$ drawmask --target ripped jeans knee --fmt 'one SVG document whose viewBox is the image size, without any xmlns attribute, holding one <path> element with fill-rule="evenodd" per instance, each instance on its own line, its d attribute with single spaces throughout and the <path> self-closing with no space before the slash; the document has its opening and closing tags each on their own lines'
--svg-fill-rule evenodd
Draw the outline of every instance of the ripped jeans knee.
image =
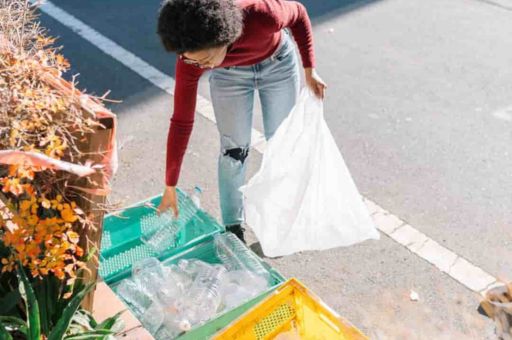
<svg viewBox="0 0 512 340">
<path fill-rule="evenodd" d="M 240 147 L 236 148 L 227 149 L 223 152 L 223 156 L 226 156 L 231 158 L 235 160 L 235 161 L 239 161 L 243 164 L 245 161 L 247 157 L 249 152 L 249 148 L 245 147 Z"/>
<path fill-rule="evenodd" d="M 239 162 L 243 165 L 249 153 L 250 143 L 241 143 L 230 136 L 226 135 L 221 135 L 221 155 L 222 157 L 235 162 Z"/>
</svg>

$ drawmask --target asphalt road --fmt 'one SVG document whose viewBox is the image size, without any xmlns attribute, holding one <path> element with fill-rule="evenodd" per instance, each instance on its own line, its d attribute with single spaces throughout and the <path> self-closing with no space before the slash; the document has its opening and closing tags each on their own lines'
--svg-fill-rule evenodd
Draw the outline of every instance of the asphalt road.
<svg viewBox="0 0 512 340">
<path fill-rule="evenodd" d="M 329 85 L 325 116 L 328 123 L 362 194 L 403 219 L 433 239 L 497 277 L 512 279 L 512 103 L 510 97 L 512 90 L 512 13 L 503 3 L 472 0 L 447 0 L 317 1 L 304 1 L 313 20 L 319 72 Z M 343 315 L 374 336 L 397 338 L 492 338 L 492 325 L 476 314 L 477 296 L 388 238 L 384 237 L 379 241 L 320 253 L 307 253 L 270 261 L 287 275 L 299 277 Z M 43 15 L 41 21 L 64 47 L 63 52 L 73 66 L 69 75 L 80 73 L 80 87 L 100 95 L 110 89 L 112 98 L 124 100 L 111 108 L 118 114 L 121 166 L 115 182 L 113 200 L 129 203 L 160 192 L 163 184 L 164 149 L 168 120 L 172 111 L 172 98 L 51 18 Z M 138 0 L 55 0 L 55 4 L 168 75 L 173 76 L 175 58 L 162 50 L 154 30 L 159 2 Z M 215 215 L 219 215 L 215 168 L 218 145 L 216 127 L 204 118 L 198 117 L 180 184 L 187 189 L 199 183 L 206 191 L 204 206 Z M 251 174 L 257 169 L 261 157 L 254 152 L 250 159 Z M 420 294 L 420 302 L 410 302 L 408 296 L 411 288 Z M 199 92 L 208 98 L 208 88 L 203 81 Z"/>
</svg>

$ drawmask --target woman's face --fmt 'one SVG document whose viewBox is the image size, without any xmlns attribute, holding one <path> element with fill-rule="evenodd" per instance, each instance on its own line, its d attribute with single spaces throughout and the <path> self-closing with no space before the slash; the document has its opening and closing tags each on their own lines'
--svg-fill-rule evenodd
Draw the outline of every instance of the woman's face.
<svg viewBox="0 0 512 340">
<path fill-rule="evenodd" d="M 227 53 L 227 46 L 221 46 L 192 52 L 186 52 L 180 55 L 183 61 L 188 64 L 194 65 L 201 68 L 213 68 L 222 64 Z"/>
</svg>

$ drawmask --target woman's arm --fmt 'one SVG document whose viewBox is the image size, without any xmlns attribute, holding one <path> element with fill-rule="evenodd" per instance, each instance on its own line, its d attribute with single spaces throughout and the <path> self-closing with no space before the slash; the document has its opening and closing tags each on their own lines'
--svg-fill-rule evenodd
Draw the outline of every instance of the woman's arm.
<svg viewBox="0 0 512 340">
<path fill-rule="evenodd" d="M 167 142 L 166 175 L 165 181 L 167 186 L 176 186 L 178 180 L 182 162 L 192 130 L 194 122 L 194 118 L 197 96 L 198 81 L 203 72 L 203 70 L 195 66 L 186 64 L 179 59 L 176 64 L 176 78 L 174 98 L 174 112 L 170 122 Z"/>
<path fill-rule="evenodd" d="M 268 10 L 273 16 L 278 30 L 285 28 L 289 28 L 298 46 L 305 72 L 305 79 L 308 86 L 318 97 L 323 99 L 325 96 L 325 91 L 327 87 L 325 83 L 320 77 L 315 70 L 315 62 L 312 27 L 311 22 L 306 9 L 301 3 L 295 1 L 279 0 L 264 0 Z"/>
<path fill-rule="evenodd" d="M 176 66 L 176 77 L 174 97 L 174 112 L 170 124 L 167 141 L 166 171 L 165 176 L 165 182 L 166 184 L 161 201 L 158 208 L 158 212 L 164 212 L 171 209 L 176 217 L 179 215 L 176 188 L 183 159 L 193 127 L 197 95 L 198 80 L 203 72 L 200 68 L 186 64 L 178 59 Z"/>
<path fill-rule="evenodd" d="M 313 39 L 312 26 L 306 8 L 300 3 L 296 1 L 278 0 L 264 0 L 266 7 L 266 11 L 273 16 L 277 30 L 281 30 L 284 28 L 289 28 L 298 46 L 304 68 L 314 68 L 315 64 L 315 60 L 313 44 Z"/>
</svg>

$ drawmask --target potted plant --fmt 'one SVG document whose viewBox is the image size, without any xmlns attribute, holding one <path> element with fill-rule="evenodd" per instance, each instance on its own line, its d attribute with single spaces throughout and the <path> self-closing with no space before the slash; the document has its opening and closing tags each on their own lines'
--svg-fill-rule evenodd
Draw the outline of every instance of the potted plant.
<svg viewBox="0 0 512 340">
<path fill-rule="evenodd" d="M 73 82 L 65 82 L 61 76 L 70 66 L 66 60 L 53 45 L 54 39 L 46 36 L 36 19 L 35 9 L 28 0 L 0 0 L 0 339 L 88 339 L 105 338 L 115 333 L 119 324 L 117 315 L 98 324 L 82 306 L 93 289 L 96 278 L 95 256 L 100 234 L 100 222 L 105 209 L 103 203 L 109 187 L 108 181 L 113 172 L 115 159 L 114 130 L 115 116 L 101 105 L 101 99 L 85 95 L 76 89 Z M 105 121 L 110 121 L 110 126 L 105 126 Z"/>
</svg>

